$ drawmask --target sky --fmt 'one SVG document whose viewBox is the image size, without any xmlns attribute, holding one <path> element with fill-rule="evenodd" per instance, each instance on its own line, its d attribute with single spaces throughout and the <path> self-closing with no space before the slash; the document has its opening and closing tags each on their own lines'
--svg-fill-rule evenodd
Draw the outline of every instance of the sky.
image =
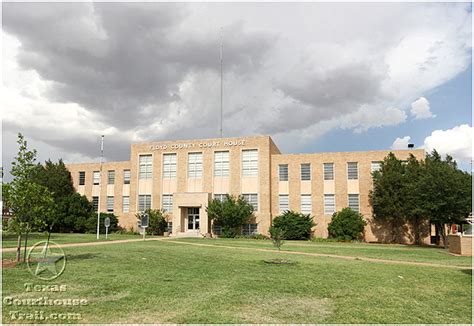
<svg viewBox="0 0 474 326">
<path fill-rule="evenodd" d="M 3 90 L 0 102 L 2 113 L 2 159 L 7 181 L 10 164 L 17 152 L 16 136 L 19 131 L 38 152 L 38 160 L 63 158 L 65 162 L 83 162 L 98 161 L 101 134 L 105 135 L 105 161 L 128 160 L 132 142 L 219 137 L 220 81 L 220 40 L 222 35 L 224 68 L 224 136 L 270 135 L 284 153 L 389 149 L 402 149 L 412 142 L 417 147 L 452 155 L 464 169 L 469 169 L 472 153 L 472 55 L 471 30 L 472 12 L 470 3 L 121 3 L 2 3 L 2 64 Z"/>
</svg>

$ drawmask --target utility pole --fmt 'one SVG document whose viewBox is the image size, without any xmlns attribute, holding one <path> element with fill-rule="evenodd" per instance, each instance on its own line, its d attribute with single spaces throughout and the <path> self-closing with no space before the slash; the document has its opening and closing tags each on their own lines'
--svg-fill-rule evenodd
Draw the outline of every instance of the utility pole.
<svg viewBox="0 0 474 326">
<path fill-rule="evenodd" d="M 102 176 L 103 153 L 104 139 L 104 135 L 101 135 L 101 142 L 100 153 L 101 151 L 100 157 L 100 161 L 99 180 L 99 194 L 98 198 L 97 217 L 97 241 L 99 238 L 100 218 L 100 207 L 101 199 L 100 201 L 101 196 Z"/>
<path fill-rule="evenodd" d="M 223 36 L 222 29 L 221 27 L 220 48 L 220 136 L 222 139 L 223 135 Z"/>
</svg>

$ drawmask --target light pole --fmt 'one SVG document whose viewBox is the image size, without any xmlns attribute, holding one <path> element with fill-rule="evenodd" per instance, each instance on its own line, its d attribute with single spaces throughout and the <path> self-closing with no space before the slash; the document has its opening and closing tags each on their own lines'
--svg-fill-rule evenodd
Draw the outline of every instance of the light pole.
<svg viewBox="0 0 474 326">
<path fill-rule="evenodd" d="M 97 241 L 99 238 L 100 218 L 100 204 L 102 179 L 102 171 L 103 155 L 104 135 L 101 135 L 101 145 L 100 152 L 101 150 L 100 161 L 99 180 L 99 194 L 98 199 L 97 218 Z"/>
</svg>

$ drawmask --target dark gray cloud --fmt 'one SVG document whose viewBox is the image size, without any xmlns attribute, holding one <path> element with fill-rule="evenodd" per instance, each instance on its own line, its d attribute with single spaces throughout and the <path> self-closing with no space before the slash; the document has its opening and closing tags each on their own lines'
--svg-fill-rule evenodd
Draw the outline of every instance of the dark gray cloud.
<svg viewBox="0 0 474 326">
<path fill-rule="evenodd" d="M 78 103 L 89 110 L 101 113 L 103 121 L 120 128 L 147 123 L 151 119 L 167 115 L 167 111 L 148 110 L 150 106 L 178 101 L 180 97 L 178 87 L 188 74 L 198 71 L 213 71 L 217 74 L 219 67 L 219 31 L 206 37 L 180 32 L 181 24 L 187 13 L 187 8 L 184 4 L 158 3 L 128 4 L 124 3 L 29 3 L 5 3 L 3 7 L 3 22 L 5 30 L 19 39 L 22 44 L 17 59 L 22 68 L 36 70 L 43 79 L 54 82 L 53 86 L 48 92 L 48 97 L 53 101 Z M 246 33 L 241 22 L 225 26 L 226 40 L 226 71 L 241 74 L 254 70 L 262 64 L 263 56 L 271 47 L 275 37 L 267 33 Z"/>
</svg>

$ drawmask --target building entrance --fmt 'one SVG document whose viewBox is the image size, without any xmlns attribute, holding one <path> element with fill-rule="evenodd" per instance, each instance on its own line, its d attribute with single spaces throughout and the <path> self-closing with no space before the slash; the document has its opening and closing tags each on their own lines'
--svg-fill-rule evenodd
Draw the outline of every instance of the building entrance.
<svg viewBox="0 0 474 326">
<path fill-rule="evenodd" d="M 189 207 L 188 209 L 187 220 L 188 230 L 199 230 L 200 222 L 199 208 L 195 207 Z"/>
</svg>

